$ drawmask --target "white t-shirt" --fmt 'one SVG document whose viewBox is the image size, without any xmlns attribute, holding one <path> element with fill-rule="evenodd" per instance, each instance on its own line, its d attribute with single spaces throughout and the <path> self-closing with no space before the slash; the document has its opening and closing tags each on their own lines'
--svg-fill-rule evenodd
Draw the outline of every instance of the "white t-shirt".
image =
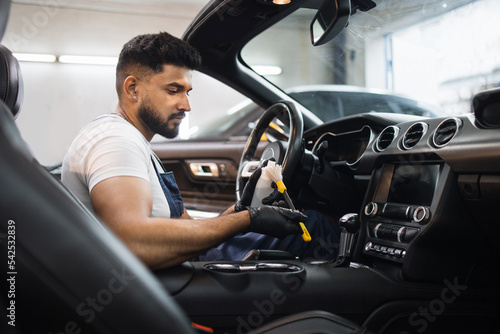
<svg viewBox="0 0 500 334">
<path fill-rule="evenodd" d="M 71 145 L 63 161 L 61 178 L 63 183 L 89 210 L 93 212 L 90 196 L 91 191 L 95 185 L 106 179 L 117 176 L 130 176 L 142 178 L 150 182 L 151 186 L 153 202 L 152 217 L 170 217 L 170 209 L 160 184 L 151 158 L 153 153 L 149 143 L 139 130 L 118 115 L 110 114 L 97 118 L 81 130 Z M 163 167 L 155 161 L 157 168 L 161 172 Z"/>
</svg>

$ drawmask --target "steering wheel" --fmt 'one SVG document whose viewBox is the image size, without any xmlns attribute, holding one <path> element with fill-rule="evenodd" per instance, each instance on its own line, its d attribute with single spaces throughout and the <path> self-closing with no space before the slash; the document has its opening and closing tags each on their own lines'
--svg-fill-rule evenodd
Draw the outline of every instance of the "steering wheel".
<svg viewBox="0 0 500 334">
<path fill-rule="evenodd" d="M 249 136 L 241 157 L 236 181 L 236 196 L 238 200 L 241 198 L 242 192 L 246 181 L 257 167 L 261 161 L 272 158 L 282 166 L 282 173 L 284 181 L 290 180 L 302 154 L 303 120 L 302 115 L 296 103 L 289 101 L 280 101 L 267 109 L 262 116 Z M 277 140 L 268 144 L 264 150 L 260 160 L 255 160 L 255 155 L 262 136 L 271 123 L 275 118 L 279 119 L 284 125 L 289 125 L 290 131 L 286 142 Z M 282 134 L 276 137 L 282 137 Z"/>
</svg>

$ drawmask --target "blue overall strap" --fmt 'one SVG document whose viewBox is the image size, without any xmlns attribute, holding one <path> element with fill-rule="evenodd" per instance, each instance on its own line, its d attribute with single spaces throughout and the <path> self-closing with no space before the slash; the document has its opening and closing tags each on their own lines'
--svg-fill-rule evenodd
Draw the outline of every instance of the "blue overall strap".
<svg viewBox="0 0 500 334">
<path fill-rule="evenodd" d="M 173 172 L 159 172 L 157 168 L 153 156 L 152 158 L 152 162 L 159 180 L 162 189 L 170 208 L 170 218 L 180 218 L 184 212 L 184 208 L 183 203 L 181 196 L 180 191 L 177 185 L 174 177 Z"/>
</svg>

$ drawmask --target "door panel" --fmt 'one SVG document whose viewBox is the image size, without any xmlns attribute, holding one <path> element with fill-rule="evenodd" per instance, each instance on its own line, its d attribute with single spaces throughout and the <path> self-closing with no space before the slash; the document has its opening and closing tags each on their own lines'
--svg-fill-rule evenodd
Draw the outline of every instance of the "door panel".
<svg viewBox="0 0 500 334">
<path fill-rule="evenodd" d="M 236 179 L 240 158 L 245 145 L 243 141 L 234 142 L 226 141 L 195 142 L 191 141 L 170 141 L 161 143 L 152 143 L 152 148 L 161 160 L 167 171 L 173 171 L 183 199 L 186 209 L 213 212 L 222 211 L 234 203 L 236 199 L 235 192 Z M 263 151 L 263 144 L 259 151 Z"/>
</svg>

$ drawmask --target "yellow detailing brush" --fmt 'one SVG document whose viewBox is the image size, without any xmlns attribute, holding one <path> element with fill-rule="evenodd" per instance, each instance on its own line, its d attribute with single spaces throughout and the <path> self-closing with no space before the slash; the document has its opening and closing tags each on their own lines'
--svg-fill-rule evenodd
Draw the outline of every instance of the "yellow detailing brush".
<svg viewBox="0 0 500 334">
<path fill-rule="evenodd" d="M 269 161 L 267 166 L 263 170 L 268 176 L 271 180 L 275 182 L 279 192 L 282 193 L 285 200 L 290 209 L 295 210 L 295 208 L 292 201 L 288 194 L 287 189 L 283 182 L 282 178 L 281 167 L 280 165 L 276 164 L 272 161 Z M 298 222 L 303 232 L 302 237 L 305 242 L 310 242 L 312 239 L 306 227 L 302 222 Z"/>
</svg>

